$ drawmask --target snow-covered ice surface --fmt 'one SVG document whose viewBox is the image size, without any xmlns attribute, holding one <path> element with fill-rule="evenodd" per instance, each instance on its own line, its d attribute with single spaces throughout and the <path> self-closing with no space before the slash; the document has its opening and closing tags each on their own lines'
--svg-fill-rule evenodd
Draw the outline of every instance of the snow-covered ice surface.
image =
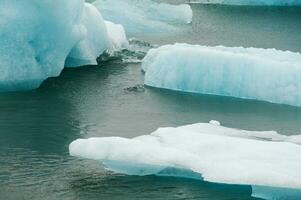
<svg viewBox="0 0 301 200">
<path fill-rule="evenodd" d="M 112 42 L 116 46 L 116 40 L 112 41 L 107 32 L 106 26 L 99 11 L 92 5 L 81 0 L 75 0 L 71 1 L 67 0 L 40 1 L 36 0 L 23 1 L 15 0 L 0 0 L 0 91 L 7 91 L 37 88 L 43 80 L 49 77 L 58 76 L 65 65 L 72 67 L 96 63 L 96 59 L 103 51 L 111 48 Z M 124 31 L 119 34 L 124 34 Z"/>
<path fill-rule="evenodd" d="M 154 1 L 150 0 L 113 0 L 115 1 L 107 0 L 98 0 L 93 3 L 101 12 L 105 20 L 109 20 L 115 23 L 122 24 L 125 28 L 126 32 L 131 34 L 135 33 L 160 32 L 173 31 L 177 28 L 173 25 L 185 24 L 190 23 L 192 19 L 192 11 L 189 5 L 185 4 L 179 5 L 174 5 L 163 3 L 158 3 Z"/>
<path fill-rule="evenodd" d="M 301 54 L 287 51 L 281 51 L 273 49 L 244 48 L 242 47 L 225 47 L 221 46 L 213 47 L 183 44 L 176 44 L 163 46 L 149 51 L 142 63 L 142 67 L 145 72 L 145 84 L 149 86 L 174 90 L 181 91 L 216 95 L 229 96 L 240 98 L 261 100 L 276 103 L 293 105 L 294 106 L 301 106 Z"/>
<path fill-rule="evenodd" d="M 253 196 L 269 199 L 293 199 L 301 196 L 301 175 L 300 171 L 301 165 L 301 145 L 300 141 L 301 135 L 295 136 L 285 136 L 273 131 L 248 131 L 229 128 L 221 126 L 219 122 L 215 121 L 208 123 L 201 123 L 174 128 L 160 128 L 151 134 L 138 137 L 131 139 L 116 137 L 81 139 L 76 140 L 69 145 L 70 155 L 101 161 L 107 169 L 120 173 L 131 175 L 146 175 L 173 176 L 191 178 L 212 182 L 228 184 L 232 184 L 251 185 L 253 189 Z"/>
<path fill-rule="evenodd" d="M 217 4 L 236 5 L 247 5 L 266 6 L 301 6 L 301 0 L 196 0 L 191 2 L 208 3 Z"/>
</svg>

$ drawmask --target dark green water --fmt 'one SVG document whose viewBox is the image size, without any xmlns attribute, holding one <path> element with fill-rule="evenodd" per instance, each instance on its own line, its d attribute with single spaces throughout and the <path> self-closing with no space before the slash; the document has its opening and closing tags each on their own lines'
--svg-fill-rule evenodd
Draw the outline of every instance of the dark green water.
<svg viewBox="0 0 301 200">
<path fill-rule="evenodd" d="M 21 199 L 145 199 L 185 199 L 216 200 L 251 199 L 251 188 L 247 186 L 230 186 L 205 183 L 199 181 L 173 178 L 147 177 L 135 177 L 118 175 L 105 171 L 98 162 L 73 158 L 68 155 L 68 146 L 71 141 L 81 137 L 85 138 L 95 136 L 115 136 L 132 137 L 149 133 L 159 127 L 166 126 L 175 126 L 198 122 L 207 122 L 212 119 L 218 120 L 226 126 L 251 130 L 275 130 L 286 135 L 301 134 L 301 108 L 260 102 L 213 96 L 187 94 L 149 88 L 141 89 L 137 91 L 132 87 L 143 83 L 143 75 L 140 69 L 140 64 L 125 64 L 117 60 L 93 66 L 65 70 L 60 77 L 49 79 L 37 90 L 26 92 L 0 94 L 0 199 L 10 200 Z M 185 32 L 173 37 L 146 36 L 142 38 L 158 44 L 179 41 L 201 44 L 220 44 L 238 46 L 274 47 L 280 49 L 289 49 L 293 51 L 301 51 L 300 16 L 300 8 L 284 8 L 214 7 L 194 6 L 194 23 Z M 265 15 L 264 19 L 258 18 Z M 253 9 L 257 10 L 254 15 Z"/>
</svg>

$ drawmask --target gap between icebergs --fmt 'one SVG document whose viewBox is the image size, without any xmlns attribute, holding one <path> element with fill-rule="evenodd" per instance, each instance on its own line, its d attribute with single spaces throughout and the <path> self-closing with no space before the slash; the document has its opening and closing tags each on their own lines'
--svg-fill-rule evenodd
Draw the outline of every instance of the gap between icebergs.
<svg viewBox="0 0 301 200">
<path fill-rule="evenodd" d="M 301 106 L 301 54 L 287 51 L 281 51 L 273 49 L 246 48 L 240 47 L 227 47 L 219 46 L 213 47 L 183 44 L 177 44 L 163 46 L 149 51 L 142 63 L 142 67 L 145 72 L 145 84 L 149 86 L 180 91 L 226 96 L 230 96 L 239 98 L 260 100 L 274 103 L 287 104 L 295 106 Z"/>
<path fill-rule="evenodd" d="M 285 199 L 292 199 L 297 197 L 301 197 L 301 175 L 300 171 L 301 165 L 301 135 L 293 136 L 285 136 L 273 131 L 248 131 L 224 127 L 219 125 L 220 123 L 216 121 L 212 121 L 209 123 L 201 123 L 173 128 L 160 128 L 149 135 L 145 135 L 130 139 L 118 137 L 112 137 L 81 139 L 76 140 L 70 144 L 69 149 L 71 155 L 101 161 L 107 169 L 120 173 L 131 175 L 145 175 L 174 176 L 198 179 L 216 183 L 250 185 L 253 187 L 253 196 L 262 197 L 269 199 L 273 197 L 281 197 Z"/>
</svg>

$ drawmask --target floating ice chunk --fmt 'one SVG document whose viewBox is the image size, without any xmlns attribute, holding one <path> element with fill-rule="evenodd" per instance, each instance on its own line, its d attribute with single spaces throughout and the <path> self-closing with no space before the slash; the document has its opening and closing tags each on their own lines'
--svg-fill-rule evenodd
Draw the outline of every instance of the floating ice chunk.
<svg viewBox="0 0 301 200">
<path fill-rule="evenodd" d="M 103 52 L 111 47 L 110 39 L 108 35 L 105 23 L 101 15 L 97 9 L 93 5 L 86 3 L 84 7 L 83 13 L 81 19 L 81 23 L 85 31 L 85 36 L 80 42 L 75 45 L 69 54 L 65 64 L 68 67 L 76 67 L 91 64 L 97 64 L 96 58 L 103 53 Z"/>
<path fill-rule="evenodd" d="M 143 61 L 142 67 L 145 72 L 145 84 L 154 87 L 162 88 L 180 91 L 227 96 L 231 96 L 239 98 L 254 99 L 297 106 L 301 106 L 301 54 L 287 51 L 280 51 L 273 49 L 263 49 L 235 47 L 221 47 L 223 46 L 212 47 L 183 44 L 177 44 L 163 46 L 159 48 L 150 50 Z"/>
<path fill-rule="evenodd" d="M 301 0 L 197 0 L 192 2 L 208 3 L 217 4 L 236 5 L 252 5 L 271 6 L 300 6 L 301 4 Z"/>
<path fill-rule="evenodd" d="M 90 64 L 96 64 L 96 58 L 103 52 L 108 49 L 113 49 L 112 45 L 126 38 L 113 38 L 117 33 L 113 36 L 109 36 L 107 30 L 106 26 L 99 11 L 92 5 L 84 2 L 84 0 L 59 0 L 47 1 L 29 0 L 25 1 L 13 0 L 0 0 L 0 91 L 4 91 L 21 90 L 37 88 L 44 80 L 50 77 L 58 76 L 65 65 L 72 67 Z M 122 31 L 121 27 L 113 31 Z"/>
<path fill-rule="evenodd" d="M 98 0 L 93 3 L 101 12 L 106 20 L 109 20 L 115 23 L 121 24 L 124 26 L 127 33 L 134 33 L 157 32 L 162 32 L 172 30 L 176 30 L 174 25 L 190 23 L 192 19 L 192 11 L 189 5 L 184 4 L 180 5 L 174 5 L 163 3 L 158 3 L 151 0 L 115 0 L 113 1 L 109 0 Z"/>
<path fill-rule="evenodd" d="M 263 196 L 263 190 L 267 193 L 278 188 L 292 188 L 295 194 L 300 195 L 301 183 L 301 175 L 300 171 L 301 163 L 301 145 L 296 143 L 293 138 L 295 136 L 285 136 L 272 131 L 266 132 L 248 131 L 229 128 L 208 123 L 201 123 L 175 128 L 160 128 L 151 134 L 138 137 L 131 139 L 116 137 L 81 139 L 76 140 L 69 145 L 70 155 L 102 161 L 107 169 L 120 173 L 132 175 L 149 175 L 176 176 L 202 179 L 206 181 L 221 183 L 250 185 L 257 186 L 257 196 Z"/>
</svg>

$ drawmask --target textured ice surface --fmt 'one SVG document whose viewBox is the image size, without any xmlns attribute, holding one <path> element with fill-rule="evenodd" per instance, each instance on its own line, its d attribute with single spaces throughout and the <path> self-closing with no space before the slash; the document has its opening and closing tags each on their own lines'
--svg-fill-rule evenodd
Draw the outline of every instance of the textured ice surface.
<svg viewBox="0 0 301 200">
<path fill-rule="evenodd" d="M 112 48 L 112 44 L 116 45 L 117 40 L 112 41 L 112 36 L 108 36 L 106 26 L 99 11 L 92 5 L 84 2 L 84 0 L 55 0 L 49 1 L 29 0 L 25 1 L 15 0 L 0 0 L 0 91 L 31 89 L 38 87 L 42 81 L 49 77 L 58 76 L 65 65 L 72 67 L 88 64 L 96 64 L 96 59 L 104 50 Z M 118 33 L 114 32 L 115 36 Z"/>
<path fill-rule="evenodd" d="M 145 72 L 145 84 L 150 86 L 180 91 L 219 95 L 250 99 L 254 99 L 297 106 L 301 106 L 301 54 L 270 49 L 245 48 L 239 47 L 212 47 L 182 44 L 176 44 L 163 46 L 159 48 L 150 50 L 147 55 L 143 60 L 142 67 Z"/>
<path fill-rule="evenodd" d="M 157 32 L 161 32 L 174 30 L 176 28 L 173 25 L 190 23 L 192 19 L 192 11 L 189 5 L 172 5 L 164 3 L 158 3 L 151 0 L 98 0 L 93 3 L 101 12 L 106 20 L 109 20 L 115 23 L 121 24 L 124 26 L 127 33 L 134 33 Z"/>
<path fill-rule="evenodd" d="M 287 136 L 279 134 L 273 131 L 268 131 L 262 132 L 241 130 L 223 127 L 216 120 L 209 123 L 202 123 L 184 126 L 176 128 L 160 128 L 151 134 L 138 137 L 131 139 L 116 137 L 79 139 L 69 144 L 70 155 L 98 160 L 104 163 L 105 167 L 116 172 L 131 175 L 148 175 L 175 176 L 202 179 L 206 181 L 221 183 L 250 185 L 255 186 L 253 196 L 269 197 L 269 192 L 274 191 L 273 196 L 284 196 L 282 191 L 292 191 L 283 197 L 296 196 L 300 197 L 301 181 L 301 175 L 300 171 L 301 165 L 301 153 L 300 136 Z"/>
<path fill-rule="evenodd" d="M 301 0 L 196 0 L 192 2 L 210 3 L 224 4 L 231 5 L 262 5 L 273 6 L 271 5 L 280 6 L 292 6 L 296 5 L 297 6 L 301 6 Z"/>
</svg>

